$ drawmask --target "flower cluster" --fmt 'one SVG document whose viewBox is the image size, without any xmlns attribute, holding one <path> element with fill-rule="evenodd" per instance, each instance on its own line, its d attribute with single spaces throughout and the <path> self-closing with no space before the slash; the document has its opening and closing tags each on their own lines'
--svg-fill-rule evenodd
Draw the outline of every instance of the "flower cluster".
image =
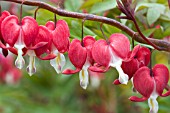
<svg viewBox="0 0 170 113">
<path fill-rule="evenodd" d="M 95 72 L 100 73 L 104 73 L 113 67 L 118 71 L 119 75 L 118 79 L 113 82 L 115 85 L 122 84 L 127 84 L 129 80 L 133 80 L 134 88 L 144 97 L 140 98 L 133 96 L 129 100 L 137 102 L 148 100 L 151 112 L 156 113 L 158 110 L 158 104 L 156 100 L 157 96 L 166 96 L 170 95 L 170 91 L 164 94 L 162 94 L 168 83 L 169 77 L 169 72 L 166 66 L 159 64 L 155 65 L 152 69 L 147 67 L 150 61 L 151 52 L 148 48 L 138 45 L 133 48 L 133 50 L 130 50 L 130 42 L 128 38 L 123 34 L 119 33 L 112 34 L 109 39 L 105 40 L 103 39 L 97 40 L 92 36 L 86 36 L 81 40 L 73 39 L 71 44 L 69 39 L 70 35 L 69 28 L 65 20 L 59 20 L 56 22 L 48 21 L 45 26 L 43 25 L 38 25 L 35 19 L 31 17 L 27 16 L 20 21 L 17 16 L 13 15 L 6 11 L 3 11 L 0 17 L 0 24 L 1 28 L 0 31 L 0 46 L 3 50 L 3 54 L 6 56 L 8 51 L 9 51 L 17 55 L 17 58 L 15 62 L 16 67 L 20 69 L 24 68 L 25 62 L 23 56 L 28 55 L 30 59 L 29 63 L 27 67 L 27 72 L 31 75 L 36 72 L 35 61 L 35 57 L 36 57 L 42 60 L 50 60 L 50 64 L 55 69 L 57 73 L 68 74 L 72 74 L 79 73 L 80 82 L 80 86 L 84 89 L 86 89 L 89 83 L 89 74 Z M 76 69 L 75 70 L 69 69 L 62 70 L 66 62 L 64 53 L 68 52 L 69 59 Z"/>
</svg>

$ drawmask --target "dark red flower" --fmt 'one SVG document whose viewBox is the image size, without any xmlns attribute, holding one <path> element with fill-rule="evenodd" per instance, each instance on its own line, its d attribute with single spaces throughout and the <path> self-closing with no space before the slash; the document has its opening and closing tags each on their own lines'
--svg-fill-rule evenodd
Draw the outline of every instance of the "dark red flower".
<svg viewBox="0 0 170 113">
<path fill-rule="evenodd" d="M 150 60 L 150 56 L 151 54 L 149 49 L 145 47 L 140 47 L 142 46 L 138 45 L 137 46 L 136 45 L 132 51 L 131 51 L 129 55 L 129 59 L 127 61 L 123 61 L 121 66 L 124 72 L 125 73 L 129 76 L 129 80 L 131 79 L 137 70 L 143 66 L 147 66 L 149 64 Z M 119 80 L 117 78 L 114 82 L 115 86 L 116 85 L 120 84 Z"/>
<path fill-rule="evenodd" d="M 144 97 L 140 98 L 135 96 L 130 97 L 130 100 L 135 102 L 139 102 L 144 101 L 148 99 L 149 106 L 152 113 L 157 113 L 158 109 L 157 97 L 160 96 L 164 97 L 170 95 L 170 91 L 169 91 L 162 95 L 163 91 L 167 85 L 169 80 L 169 71 L 167 67 L 162 64 L 158 64 L 154 66 L 152 70 L 145 66 L 142 67 L 138 70 L 137 71 L 134 76 L 133 81 L 135 89 Z"/>
<path fill-rule="evenodd" d="M 86 89 L 89 82 L 88 79 L 89 79 L 88 72 L 88 68 L 92 65 L 93 61 L 91 53 L 91 50 L 95 41 L 95 39 L 91 36 L 87 36 L 83 38 L 83 42 L 81 44 L 81 41 L 77 39 L 74 39 L 70 45 L 68 53 L 69 58 L 71 62 L 76 68 L 76 70 L 67 69 L 63 71 L 63 74 L 73 74 L 79 72 L 80 84 L 82 88 Z"/>
</svg>

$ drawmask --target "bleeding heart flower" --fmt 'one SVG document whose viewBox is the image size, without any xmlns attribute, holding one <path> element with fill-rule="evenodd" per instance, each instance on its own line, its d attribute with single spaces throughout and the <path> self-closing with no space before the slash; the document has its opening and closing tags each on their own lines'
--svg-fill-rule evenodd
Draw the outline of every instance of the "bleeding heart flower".
<svg viewBox="0 0 170 113">
<path fill-rule="evenodd" d="M 18 56 L 15 62 L 16 67 L 20 69 L 24 66 L 25 62 L 22 56 L 23 52 L 23 48 L 27 48 L 31 47 L 38 33 L 38 25 L 34 18 L 27 16 L 23 18 L 21 22 L 19 22 L 18 17 L 13 15 L 9 15 L 11 16 L 6 17 L 2 23 L 1 26 L 1 30 L 3 38 L 5 41 L 5 42 L 9 44 L 9 46 L 14 47 L 18 50 L 17 51 Z"/>
<path fill-rule="evenodd" d="M 67 69 L 63 71 L 63 74 L 73 74 L 79 72 L 80 86 L 84 89 L 86 89 L 89 82 L 88 68 L 92 65 L 93 62 L 91 52 L 92 47 L 95 41 L 95 39 L 91 36 L 87 36 L 83 38 L 83 42 L 79 41 L 78 39 L 74 39 L 70 45 L 68 53 L 69 58 L 72 63 L 76 68 L 76 70 Z"/>
<path fill-rule="evenodd" d="M 137 46 L 136 45 L 132 51 L 131 51 L 128 59 L 126 60 L 128 61 L 123 61 L 121 66 L 124 72 L 125 73 L 129 76 L 129 80 L 131 79 L 137 70 L 143 66 L 147 66 L 149 64 L 150 60 L 150 56 L 151 54 L 149 49 L 145 47 L 140 47 L 142 46 L 138 45 Z M 120 84 L 119 80 L 117 78 L 114 82 L 115 86 L 116 85 Z"/>
<path fill-rule="evenodd" d="M 51 67 L 52 65 L 58 74 L 61 73 L 62 70 L 65 64 L 66 60 L 65 61 L 65 56 L 62 54 L 68 51 L 70 42 L 69 41 L 70 33 L 69 28 L 66 22 L 67 21 L 62 20 L 58 20 L 56 24 L 56 28 L 55 25 L 55 23 L 50 21 L 46 23 L 46 27 L 50 30 L 53 36 L 52 37 L 52 43 L 49 49 L 51 52 L 51 53 L 56 55 L 56 58 L 55 58 L 51 60 L 50 61 Z"/>
<path fill-rule="evenodd" d="M 2 51 L 5 57 L 6 56 L 8 55 L 8 52 L 5 46 L 6 46 L 6 42 L 4 40 L 2 36 L 1 29 L 0 32 L 0 46 L 2 49 Z M 0 27 L 1 25 L 3 20 L 11 14 L 7 11 L 3 11 L 1 14 L 0 19 Z"/>
<path fill-rule="evenodd" d="M 170 90 L 164 94 L 162 94 L 164 90 L 168 83 L 169 77 L 169 72 L 167 67 L 162 64 L 158 64 L 154 66 L 152 70 L 145 66 L 142 67 L 138 70 L 137 71 L 134 76 L 133 81 L 135 89 L 144 97 L 140 98 L 139 98 L 135 96 L 130 97 L 130 100 L 136 102 L 140 102 L 144 101 L 148 99 L 148 103 L 150 108 L 150 112 L 153 113 L 157 113 L 158 109 L 158 104 L 157 100 L 156 100 L 158 96 L 163 96 L 161 97 L 169 96 L 170 94 Z"/>
<path fill-rule="evenodd" d="M 110 65 L 111 67 L 115 67 L 118 71 L 119 75 L 119 81 L 123 84 L 127 84 L 128 80 L 128 75 L 124 73 L 121 67 L 122 61 L 126 60 L 129 52 L 130 52 L 130 43 L 128 39 L 125 35 L 118 33 L 116 33 L 111 35 L 108 41 L 104 40 L 99 40 L 95 42 L 93 47 L 92 50 L 92 55 L 96 63 L 100 66 L 104 66 L 105 68 L 106 69 L 102 69 L 97 66 L 92 66 L 91 65 L 90 70 L 98 72 L 105 72 L 109 69 Z"/>
<path fill-rule="evenodd" d="M 44 26 L 39 26 L 39 31 L 37 37 L 36 36 L 35 40 L 32 45 L 34 47 L 30 48 L 29 47 L 30 51 L 29 49 L 27 53 L 28 54 L 30 58 L 28 67 L 27 68 L 27 72 L 28 72 L 30 76 L 36 72 L 35 61 L 35 56 L 36 56 L 41 59 L 43 60 L 47 60 L 55 58 L 55 55 L 52 55 L 50 54 L 44 57 L 41 57 L 41 55 L 47 52 L 49 47 L 50 46 L 51 46 L 52 39 L 51 41 L 51 39 L 52 35 L 48 28 Z"/>
</svg>

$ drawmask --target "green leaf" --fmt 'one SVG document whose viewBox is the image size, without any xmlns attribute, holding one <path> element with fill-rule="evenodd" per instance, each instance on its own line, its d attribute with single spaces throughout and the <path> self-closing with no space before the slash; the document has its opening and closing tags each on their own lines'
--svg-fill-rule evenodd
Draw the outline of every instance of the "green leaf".
<svg viewBox="0 0 170 113">
<path fill-rule="evenodd" d="M 51 12 L 47 10 L 41 9 L 39 9 L 37 13 L 37 20 L 36 18 L 37 22 L 41 25 L 44 25 L 47 21 L 52 20 L 54 18 L 54 14 Z M 45 18 L 44 19 L 44 17 L 45 17 Z"/>
<path fill-rule="evenodd" d="M 115 27 L 110 25 L 104 24 L 104 26 L 107 32 L 109 32 L 109 34 L 118 33 L 122 32 L 121 31 L 121 30 Z"/>
<path fill-rule="evenodd" d="M 83 9 L 91 6 L 97 3 L 103 1 L 101 0 L 88 0 L 84 2 L 80 8 L 81 9 Z"/>
<path fill-rule="evenodd" d="M 81 28 L 81 24 L 80 23 L 76 21 L 72 21 L 71 23 L 70 32 L 71 33 L 71 37 L 81 39 L 81 32 L 82 34 Z M 95 38 L 96 34 L 88 28 L 84 26 L 84 36 L 89 35 L 94 36 Z"/>
<path fill-rule="evenodd" d="M 151 28 L 153 29 L 148 29 L 142 32 L 146 37 L 148 37 L 157 29 L 155 28 Z"/>
<path fill-rule="evenodd" d="M 80 8 L 83 2 L 83 0 L 65 0 L 64 5 L 65 9 L 69 11 L 79 12 L 79 8 Z"/>
<path fill-rule="evenodd" d="M 164 37 L 169 36 L 170 36 L 170 27 L 168 27 L 163 34 Z"/>
<path fill-rule="evenodd" d="M 160 13 L 156 7 L 152 7 L 148 9 L 147 16 L 147 20 L 149 25 L 153 24 L 155 22 L 159 19 L 160 15 Z"/>
<path fill-rule="evenodd" d="M 144 44 L 137 42 L 135 42 L 135 45 L 140 44 L 138 45 L 144 46 L 148 48 L 154 49 L 155 48 L 150 45 Z"/>
<path fill-rule="evenodd" d="M 166 8 L 164 5 L 157 3 L 147 3 L 143 1 L 141 2 L 139 2 L 136 7 L 135 11 L 140 10 L 142 10 L 144 8 L 148 8 L 153 7 L 157 8 L 157 11 L 161 13 L 162 14 L 163 14 Z"/>
<path fill-rule="evenodd" d="M 116 1 L 117 0 L 105 0 L 107 1 L 97 3 L 94 5 L 93 6 L 90 11 L 89 13 L 96 13 L 103 12 L 107 10 L 109 10 L 115 8 L 117 4 Z"/>
<path fill-rule="evenodd" d="M 164 37 L 162 28 L 158 28 L 160 29 L 156 29 L 154 33 L 154 36 L 153 37 L 158 39 L 162 39 Z"/>
</svg>

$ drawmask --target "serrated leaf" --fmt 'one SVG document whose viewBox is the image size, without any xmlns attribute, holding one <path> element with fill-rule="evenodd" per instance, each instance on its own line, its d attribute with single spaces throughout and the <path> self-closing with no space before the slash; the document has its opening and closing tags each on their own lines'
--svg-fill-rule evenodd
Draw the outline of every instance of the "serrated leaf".
<svg viewBox="0 0 170 113">
<path fill-rule="evenodd" d="M 117 0 L 107 0 L 107 1 L 96 3 L 91 9 L 89 13 L 97 13 L 101 12 L 115 8 L 117 4 L 116 1 Z"/>
<path fill-rule="evenodd" d="M 159 19 L 160 15 L 160 13 L 156 7 L 152 7 L 148 9 L 147 16 L 147 20 L 149 25 L 153 24 L 155 22 Z"/>
</svg>

